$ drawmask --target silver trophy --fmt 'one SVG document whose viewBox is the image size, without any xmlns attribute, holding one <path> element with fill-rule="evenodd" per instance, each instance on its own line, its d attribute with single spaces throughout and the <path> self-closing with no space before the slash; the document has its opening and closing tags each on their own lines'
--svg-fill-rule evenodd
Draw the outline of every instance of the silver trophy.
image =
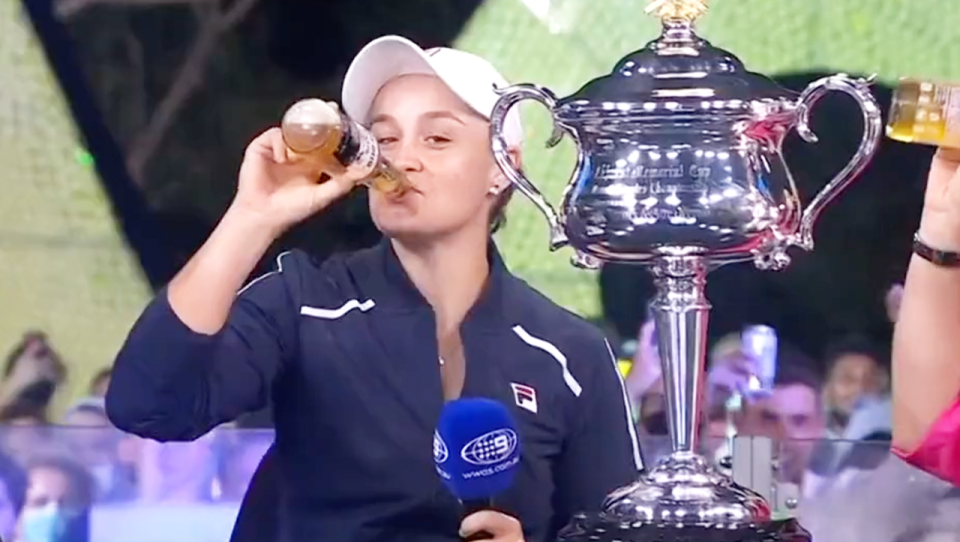
<svg viewBox="0 0 960 542">
<path fill-rule="evenodd" d="M 788 248 L 813 249 L 813 226 L 825 207 L 859 175 L 876 150 L 882 132 L 880 110 L 869 89 L 870 81 L 839 74 L 815 81 L 797 96 L 764 76 L 748 71 L 737 57 L 696 36 L 692 23 L 707 10 L 707 0 L 652 0 L 646 11 L 663 21 L 661 37 L 621 59 L 611 74 L 592 80 L 571 96 L 558 99 L 549 89 L 528 83 L 502 89 L 492 115 L 491 145 L 498 164 L 506 176 L 547 217 L 551 250 L 571 245 L 576 266 L 595 270 L 603 262 L 626 262 L 650 267 L 658 291 L 652 304 L 662 361 L 672 453 L 634 483 L 610 493 L 593 525 L 568 529 L 567 539 L 619 540 L 646 539 L 650 528 L 681 528 L 691 535 L 709 530 L 743 541 L 745 532 L 765 536 L 783 526 L 772 520 L 771 506 L 759 495 L 730 481 L 697 453 L 709 305 L 704 293 L 707 272 L 723 264 L 752 260 L 759 269 L 780 270 L 789 264 Z M 863 113 L 865 131 L 855 156 L 804 208 L 781 152 L 784 136 L 795 127 L 806 142 L 817 141 L 808 124 L 811 107 L 831 90 L 847 93 L 857 101 Z M 556 145 L 565 134 L 572 137 L 580 150 L 575 170 L 563 194 L 559 213 L 511 162 L 502 132 L 508 110 L 527 98 L 543 103 L 553 112 L 554 130 L 547 146 Z"/>
</svg>

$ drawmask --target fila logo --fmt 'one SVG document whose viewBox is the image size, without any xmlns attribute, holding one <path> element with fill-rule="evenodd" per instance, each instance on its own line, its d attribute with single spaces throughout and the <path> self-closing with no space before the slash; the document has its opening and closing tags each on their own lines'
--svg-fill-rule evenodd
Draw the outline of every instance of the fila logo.
<svg viewBox="0 0 960 542">
<path fill-rule="evenodd" d="M 515 383 L 511 383 L 511 387 L 513 391 L 515 402 L 517 406 L 536 414 L 538 411 L 538 407 L 535 388 L 526 385 Z"/>
</svg>

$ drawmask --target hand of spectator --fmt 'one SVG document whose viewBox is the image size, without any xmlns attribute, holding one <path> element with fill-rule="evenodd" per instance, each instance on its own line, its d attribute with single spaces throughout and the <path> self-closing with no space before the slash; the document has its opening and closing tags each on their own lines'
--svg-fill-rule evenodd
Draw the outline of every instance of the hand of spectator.
<svg viewBox="0 0 960 542">
<path fill-rule="evenodd" d="M 653 320 L 649 320 L 641 326 L 639 334 L 637 348 L 632 365 L 625 381 L 628 393 L 633 404 L 639 405 L 642 398 L 661 377 L 662 373 L 660 358 L 654 335 L 655 327 Z"/>
<path fill-rule="evenodd" d="M 27 343 L 23 352 L 12 364 L 12 370 L 3 383 L 4 392 L 13 395 L 37 382 L 50 381 L 56 382 L 58 378 L 58 371 L 57 364 L 51 353 L 50 349 L 45 340 L 39 337 L 31 337 L 26 339 Z"/>
<path fill-rule="evenodd" d="M 245 215 L 256 216 L 280 231 L 324 209 L 333 202 L 347 194 L 359 180 L 369 175 L 371 168 L 356 164 L 349 166 L 340 174 L 330 175 L 328 180 L 321 182 L 317 164 L 306 158 L 292 153 L 287 147 L 279 127 L 274 127 L 262 133 L 248 145 L 240 171 L 237 191 L 232 209 L 244 211 Z"/>
<path fill-rule="evenodd" d="M 759 373 L 759 361 L 742 350 L 738 350 L 730 354 L 714 359 L 707 376 L 708 392 L 708 404 L 715 406 L 726 401 L 730 396 L 736 393 L 744 393 L 748 392 L 751 377 Z"/>
<path fill-rule="evenodd" d="M 937 151 L 932 161 L 928 176 L 923 209 L 919 230 L 919 236 L 925 243 L 940 250 L 953 251 L 960 251 L 960 150 L 942 148 Z"/>
<path fill-rule="evenodd" d="M 886 313 L 890 322 L 895 324 L 898 318 L 904 289 L 903 284 L 896 283 L 889 288 L 885 296 L 885 303 Z"/>
</svg>

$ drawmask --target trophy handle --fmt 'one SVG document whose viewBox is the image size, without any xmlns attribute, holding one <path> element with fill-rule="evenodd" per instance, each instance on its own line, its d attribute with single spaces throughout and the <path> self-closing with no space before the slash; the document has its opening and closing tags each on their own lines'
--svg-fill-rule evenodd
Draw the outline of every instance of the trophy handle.
<svg viewBox="0 0 960 542">
<path fill-rule="evenodd" d="M 550 250 L 554 251 L 566 245 L 568 240 L 558 215 L 554 208 L 545 198 L 537 187 L 515 166 L 508 153 L 508 145 L 503 135 L 503 131 L 508 114 L 514 105 L 526 99 L 532 99 L 545 105 L 553 115 L 556 97 L 549 89 L 531 84 L 519 84 L 501 89 L 495 88 L 495 92 L 500 96 L 493 109 L 490 117 L 491 127 L 491 145 L 496 162 L 504 174 L 541 212 L 547 220 L 550 233 Z M 553 132 L 546 146 L 551 147 L 559 143 L 564 134 L 554 120 Z"/>
<path fill-rule="evenodd" d="M 875 75 L 868 78 L 852 78 L 845 74 L 838 74 L 817 80 L 809 85 L 801 94 L 798 100 L 799 112 L 798 133 L 805 141 L 815 143 L 818 139 L 809 126 L 809 116 L 811 108 L 827 93 L 834 90 L 846 93 L 857 101 L 863 113 L 864 131 L 859 147 L 851 160 L 812 200 L 803 211 L 798 233 L 791 243 L 807 251 L 813 250 L 813 228 L 824 208 L 850 184 L 864 169 L 876 151 L 882 132 L 882 120 L 879 105 L 870 91 Z"/>
</svg>

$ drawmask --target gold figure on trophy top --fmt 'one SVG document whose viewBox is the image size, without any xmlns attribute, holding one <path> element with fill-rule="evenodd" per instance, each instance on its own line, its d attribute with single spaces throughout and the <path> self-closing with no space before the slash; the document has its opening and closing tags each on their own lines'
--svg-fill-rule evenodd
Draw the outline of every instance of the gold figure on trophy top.
<svg viewBox="0 0 960 542">
<path fill-rule="evenodd" d="M 648 14 L 653 14 L 662 21 L 680 21 L 690 23 L 702 16 L 708 9 L 707 5 L 709 0 L 652 0 L 645 11 Z"/>
</svg>

